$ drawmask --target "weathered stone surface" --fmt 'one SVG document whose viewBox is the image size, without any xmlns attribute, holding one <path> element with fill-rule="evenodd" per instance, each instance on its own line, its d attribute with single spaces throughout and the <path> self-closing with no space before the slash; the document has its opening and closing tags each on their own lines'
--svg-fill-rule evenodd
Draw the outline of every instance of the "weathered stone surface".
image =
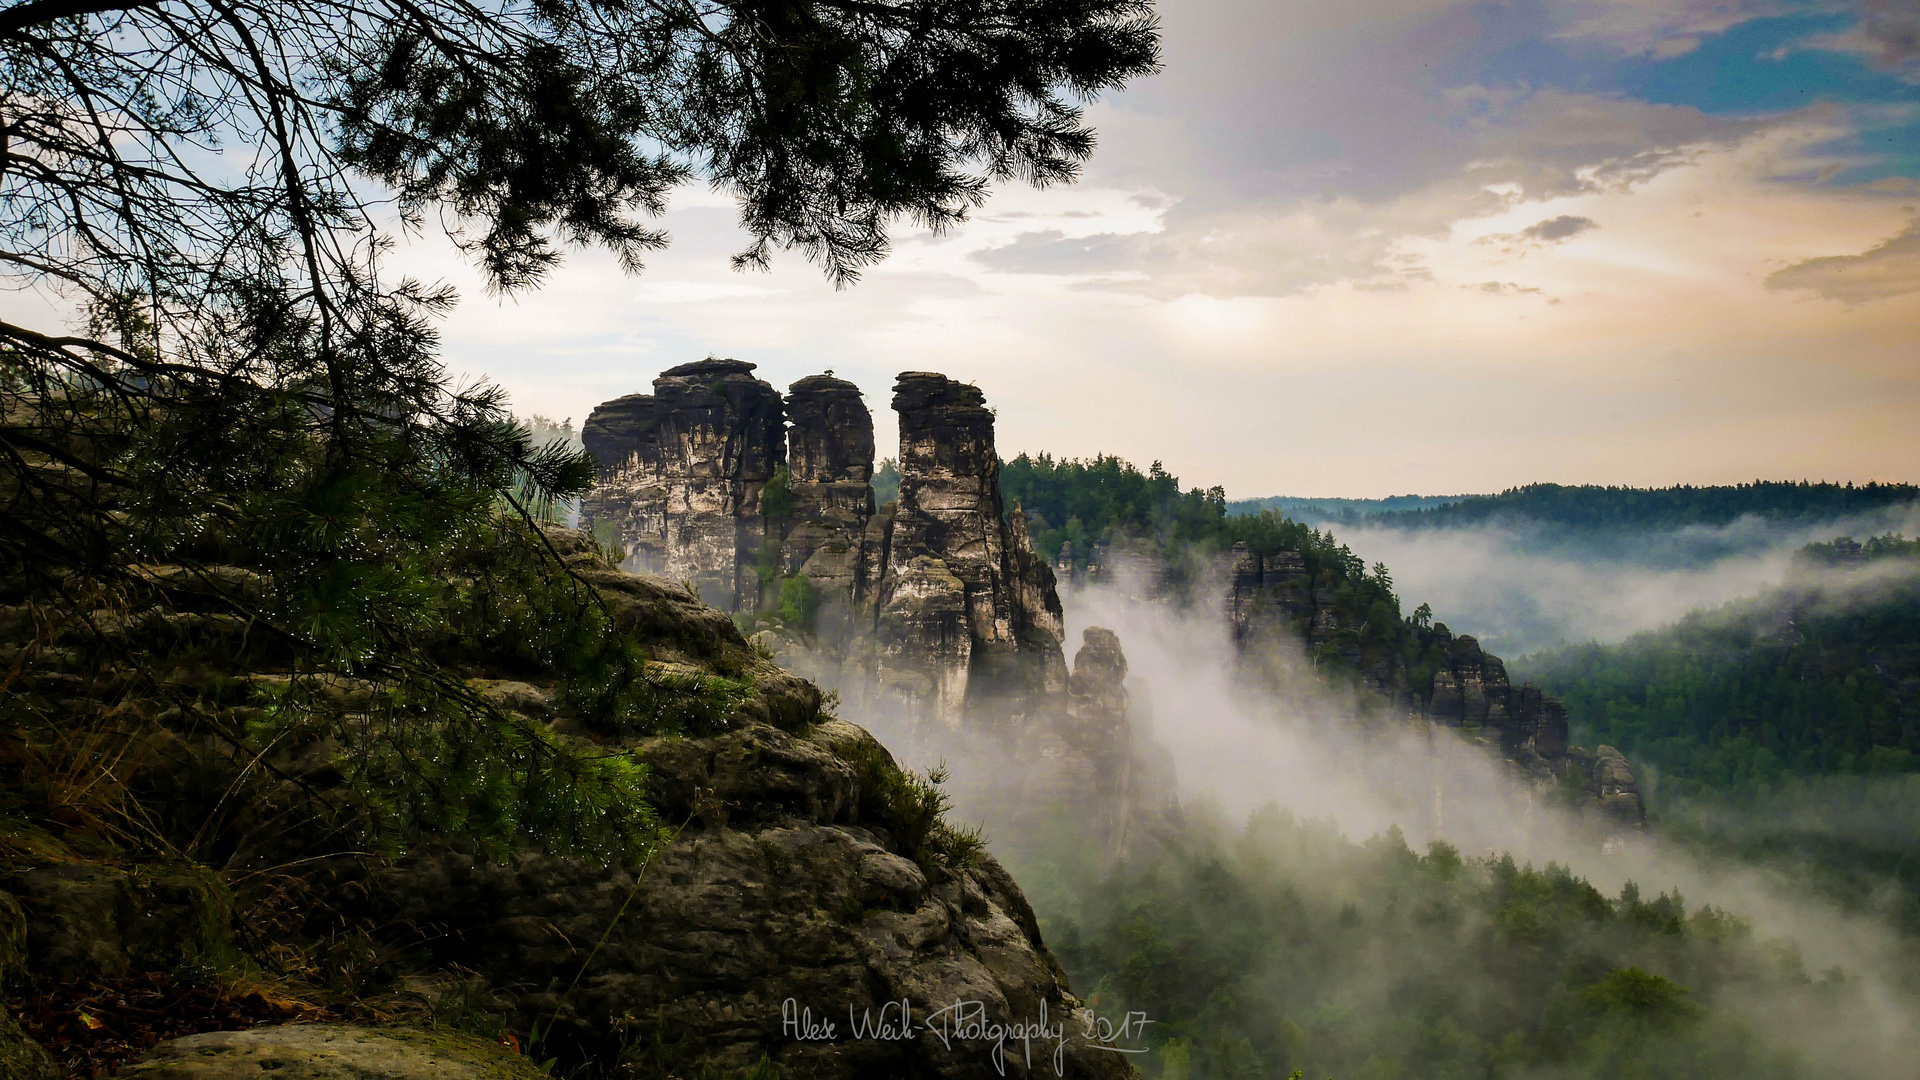
<svg viewBox="0 0 1920 1080">
<path fill-rule="evenodd" d="M 1013 882 L 989 856 L 970 868 L 932 871 L 904 855 L 882 823 L 862 815 L 861 762 L 886 761 L 886 750 L 855 725 L 832 720 L 795 735 L 758 725 L 709 739 L 643 740 L 664 817 L 692 821 L 641 876 L 528 853 L 503 866 L 447 850 L 426 853 L 379 876 L 373 891 L 386 920 L 434 927 L 437 958 L 479 972 L 510 1005 L 505 1021 L 518 1030 L 556 1016 L 555 1038 L 637 1066 L 662 1066 L 669 1051 L 681 1076 L 709 1068 L 733 1074 L 769 1057 L 785 1076 L 998 1077 L 989 1040 L 955 1039 L 950 1046 L 926 1032 L 898 1041 L 851 1037 L 850 1020 L 905 999 L 921 1026 L 955 1002 L 976 1002 L 990 1021 L 1066 1020 L 1068 1076 L 1123 1077 L 1132 1071 L 1113 1054 L 1088 1051 L 1075 1038 L 1083 1008 L 1041 939 L 1033 914 Z M 836 1026 L 833 1039 L 801 1040 L 790 1023 L 802 1009 Z M 1036 1043 L 1034 1074 L 1048 1073 Z M 1028 1074 L 1010 1055 L 1009 1074 Z"/>
<path fill-rule="evenodd" d="M 768 533 L 759 498 L 785 459 L 783 403 L 771 386 L 751 374 L 756 365 L 736 360 L 711 359 L 671 368 L 655 380 L 653 396 L 630 395 L 597 408 L 583 426 L 583 443 L 600 460 L 601 481 L 582 507 L 583 521 L 611 529 L 637 568 L 694 583 L 702 598 L 725 611 L 754 609 L 761 599 L 757 560 Z"/>
<path fill-rule="evenodd" d="M 1127 684 L 1128 666 L 1118 635 L 1103 627 L 1088 627 L 1083 631 L 1081 648 L 1076 652 L 1068 689 L 1068 707 L 1062 733 L 1068 759 L 1085 761 L 1087 795 L 1077 803 L 1092 815 L 1090 821 L 1109 856 L 1120 857 L 1150 837 L 1160 834 L 1177 810 L 1178 797 L 1172 760 L 1166 749 L 1152 739 L 1143 716 L 1136 716 Z"/>
<path fill-rule="evenodd" d="M 4 986 L 25 970 L 27 959 L 27 914 L 11 893 L 0 891 L 0 986 Z"/>
<path fill-rule="evenodd" d="M 789 575 L 804 575 L 811 584 L 819 604 L 811 630 L 828 651 L 843 656 L 854 638 L 871 628 L 870 605 L 861 602 L 873 591 L 867 568 L 876 562 L 864 549 L 875 504 L 871 484 L 874 457 L 873 420 L 855 384 L 822 374 L 801 379 L 790 386 L 786 400 L 789 466 L 794 507 L 782 541 L 782 570 Z"/>
<path fill-rule="evenodd" d="M 210 871 L 168 866 L 123 869 L 95 864 L 69 863 L 39 867 L 13 876 L 0 883 L 17 901 L 22 915 L 26 961 L 37 976 L 64 983 L 106 978 L 143 970 L 171 969 L 187 962 L 214 959 L 228 946 L 228 903 L 224 888 Z"/>
<path fill-rule="evenodd" d="M 1037 705 L 1064 688 L 1065 664 L 1059 643 L 1060 609 L 1051 568 L 1034 554 L 1023 527 L 1009 526 L 998 482 L 999 462 L 993 439 L 993 417 L 978 389 L 934 373 L 906 372 L 896 382 L 893 406 L 899 415 L 901 491 L 890 529 L 886 570 L 878 586 L 876 623 L 881 683 L 891 688 L 914 676 L 929 686 L 929 699 L 901 703 L 954 727 L 965 724 L 1007 732 L 1016 730 Z M 953 610 L 964 612 L 966 637 L 963 645 L 950 630 Z"/>
<path fill-rule="evenodd" d="M 672 369 L 655 382 L 655 395 L 620 398 L 597 409 L 585 425 L 585 443 L 602 461 L 601 480 L 582 512 L 598 533 L 611 529 L 638 568 L 694 582 L 704 600 L 727 612 L 770 610 L 758 570 L 775 544 L 781 575 L 804 577 L 817 603 L 810 627 L 790 627 L 789 660 L 808 674 L 829 680 L 860 703 L 942 723 L 1012 732 L 1038 713 L 1059 707 L 1066 681 L 1062 612 L 1051 567 L 1034 552 L 1020 513 L 1008 520 L 999 487 L 992 414 L 978 389 L 929 373 L 905 373 L 894 391 L 902 432 L 900 497 L 887 512 L 874 513 L 872 419 L 855 384 L 823 375 L 798 380 L 783 400 L 738 361 L 709 361 Z M 791 513 L 757 518 L 759 497 L 780 460 L 788 465 Z M 790 420 L 784 453 L 777 445 L 782 414 Z"/>
<path fill-rule="evenodd" d="M 0 1004 L 0 1078 L 7 1080 L 52 1080 L 60 1073 L 42 1047 L 26 1035 L 4 1006 Z M 0 987 L 27 973 L 27 914 L 10 893 L 0 892 Z"/>
<path fill-rule="evenodd" d="M 528 1059 L 487 1040 L 448 1031 L 400 1027 L 372 1027 L 350 1024 L 302 1024 L 193 1035 L 160 1043 L 141 1063 L 122 1069 L 118 1075 L 146 1080 L 256 1080 L 265 1075 L 281 1080 L 536 1080 L 546 1075 Z"/>
<path fill-rule="evenodd" d="M 63 1074 L 40 1045 L 25 1034 L 4 1006 L 0 1006 L 0 1078 L 7 1080 L 53 1080 Z"/>
<path fill-rule="evenodd" d="M 1170 758 L 1158 747 L 1128 735 L 1124 704 L 1104 722 L 1075 721 L 1063 651 L 1064 619 L 1052 567 L 1033 550 L 1024 513 L 1003 503 L 992 413 L 978 389 L 930 372 L 901 374 L 892 401 L 900 420 L 900 489 L 896 502 L 874 511 L 872 419 L 856 385 L 824 375 L 795 381 L 784 401 L 792 513 L 764 523 L 777 534 L 782 574 L 804 576 L 818 604 L 810 627 L 783 626 L 765 636 L 784 664 L 837 688 L 852 706 L 867 714 L 899 720 L 918 742 L 955 735 L 955 758 L 979 754 L 982 733 L 994 744 L 980 769 L 1013 778 L 1011 795 L 1055 807 L 1064 791 L 1075 811 L 1090 815 L 1117 848 L 1134 832 L 1136 771 L 1173 799 Z M 588 423 L 589 445 L 628 455 L 629 474 L 607 473 L 588 507 L 596 519 L 617 511 L 622 499 L 665 498 L 678 482 L 670 474 L 673 416 L 664 376 L 655 397 L 612 401 Z M 661 525 L 659 565 L 682 557 Z M 735 612 L 754 609 L 744 591 L 727 600 L 705 598 Z M 1064 786 L 1042 793 L 1029 762 Z M 755 551 L 736 549 L 735 565 L 754 562 Z M 749 425 L 747 411 L 715 420 Z M 642 505 L 633 518 L 667 520 Z M 649 541 L 628 539 L 629 549 L 645 550 Z M 651 487 L 631 480 L 642 474 L 656 478 Z M 637 587 L 612 581 L 610 593 Z M 725 562 L 710 552 L 701 562 Z M 743 429 L 735 440 L 758 438 Z"/>
</svg>

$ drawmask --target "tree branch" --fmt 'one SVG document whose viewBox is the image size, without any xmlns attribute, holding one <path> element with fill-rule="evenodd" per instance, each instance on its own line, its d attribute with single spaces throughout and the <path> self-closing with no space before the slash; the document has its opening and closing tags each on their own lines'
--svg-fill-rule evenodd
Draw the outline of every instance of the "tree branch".
<svg viewBox="0 0 1920 1080">
<path fill-rule="evenodd" d="M 0 11 L 0 37 L 17 37 L 28 28 L 66 18 L 158 7 L 161 0 L 112 0 L 108 3 L 97 0 L 28 0 Z"/>
</svg>

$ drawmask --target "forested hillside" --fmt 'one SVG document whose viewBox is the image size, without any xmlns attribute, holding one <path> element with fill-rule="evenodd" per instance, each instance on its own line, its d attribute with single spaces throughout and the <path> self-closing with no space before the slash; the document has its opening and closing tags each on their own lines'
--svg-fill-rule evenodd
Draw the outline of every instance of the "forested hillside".
<svg viewBox="0 0 1920 1080">
<path fill-rule="evenodd" d="M 1414 853 L 1397 831 L 1355 844 L 1324 822 L 1302 821 L 1270 805 L 1237 830 L 1200 816 L 1189 821 L 1184 842 L 1104 871 L 1069 846 L 1013 862 L 1042 914 L 1045 934 L 1103 1014 L 1137 1010 L 1150 1018 L 1148 1075 L 1186 1080 L 1297 1075 L 1340 1078 L 1549 1076 L 1566 1078 L 1775 1077 L 1873 1073 L 1870 1063 L 1810 1059 L 1791 1048 L 1809 1032 L 1857 1016 L 1859 989 L 1841 971 L 1812 976 L 1780 945 L 1760 939 L 1738 918 L 1671 893 L 1652 897 L 1631 885 L 1611 897 L 1559 866 L 1518 866 L 1510 857 L 1466 858 L 1445 843 Z M 1769 1024 L 1757 1003 L 1797 1022 Z"/>
<path fill-rule="evenodd" d="M 1165 574 L 1169 587 L 1182 594 L 1201 584 L 1204 568 L 1213 565 L 1237 543 L 1263 558 L 1284 551 L 1296 552 L 1336 621 L 1352 630 L 1352 650 L 1328 650 L 1323 658 L 1334 672 L 1354 668 L 1354 658 L 1364 655 L 1368 666 L 1397 666 L 1412 674 L 1418 696 L 1426 698 L 1443 649 L 1432 636 L 1426 610 L 1404 617 L 1387 568 L 1379 563 L 1371 568 L 1333 535 L 1269 511 L 1250 515 L 1229 515 L 1222 489 L 1186 489 L 1156 461 L 1145 473 L 1114 456 L 1060 460 L 1043 453 L 1020 455 L 1002 466 L 1001 481 L 1010 507 L 1017 503 L 1026 515 L 1036 548 L 1050 561 L 1065 559 L 1082 569 L 1118 544 L 1150 555 Z"/>
<path fill-rule="evenodd" d="M 1382 514 L 1422 510 L 1449 504 L 1475 496 L 1463 495 L 1433 496 L 1402 495 L 1373 499 L 1293 497 L 1289 496 L 1273 496 L 1229 501 L 1227 507 L 1229 514 L 1255 514 L 1270 510 L 1295 519 L 1310 523 L 1323 523 L 1333 521 L 1359 521 Z"/>
<path fill-rule="evenodd" d="M 1805 549 L 1803 566 L 1852 566 L 1859 572 L 1808 579 L 1610 646 L 1587 644 L 1525 658 L 1514 666 L 1565 701 L 1574 730 L 1657 765 L 1671 792 L 1737 794 L 1767 790 L 1792 777 L 1838 773 L 1879 774 L 1920 770 L 1920 583 L 1920 543 L 1889 536 L 1859 544 L 1846 539 Z"/>
<path fill-rule="evenodd" d="M 1001 484 L 1009 505 L 1018 503 L 1026 514 L 1035 548 L 1050 560 L 1058 560 L 1065 544 L 1072 543 L 1070 558 L 1082 567 L 1100 547 L 1119 541 L 1136 541 L 1158 550 L 1176 571 L 1186 554 L 1214 555 L 1243 542 L 1261 556 L 1285 550 L 1300 551 L 1310 572 L 1328 572 L 1357 586 L 1369 576 L 1364 562 L 1329 534 L 1271 512 L 1249 515 L 1229 515 L 1223 488 L 1181 490 L 1179 479 L 1167 473 L 1157 460 L 1144 474 L 1133 464 L 1109 455 L 1088 459 L 1056 459 L 1044 452 L 1036 455 L 1022 454 L 1002 465 Z"/>
<path fill-rule="evenodd" d="M 1527 522 L 1588 530 L 1667 530 L 1692 525 L 1726 525 L 1748 515 L 1772 521 L 1819 522 L 1911 504 L 1920 496 L 1920 488 L 1904 483 L 1855 485 L 1804 481 L 1757 481 L 1733 486 L 1677 486 L 1655 489 L 1586 485 L 1532 484 L 1491 495 L 1470 496 L 1441 506 L 1368 515 L 1366 523 L 1408 528 L 1464 528 L 1496 522 Z"/>
<path fill-rule="evenodd" d="M 1576 737 L 1616 745 L 1634 761 L 1659 831 L 1700 850 L 1791 873 L 1800 884 L 1857 910 L 1877 911 L 1912 933 L 1920 933 L 1920 692 L 1920 542 L 1891 537 L 1811 545 L 1800 554 L 1800 582 L 1611 646 L 1584 645 L 1521 659 L 1514 668 L 1566 702 Z"/>
</svg>

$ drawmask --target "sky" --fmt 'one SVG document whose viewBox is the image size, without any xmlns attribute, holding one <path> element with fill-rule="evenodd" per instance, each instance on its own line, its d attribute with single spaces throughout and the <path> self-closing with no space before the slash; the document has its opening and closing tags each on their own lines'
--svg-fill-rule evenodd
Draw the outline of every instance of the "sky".
<svg viewBox="0 0 1920 1080">
<path fill-rule="evenodd" d="M 402 252 L 402 268 L 455 284 L 466 298 L 444 326 L 450 366 L 503 384 L 519 411 L 581 421 L 598 402 L 646 389 L 660 369 L 713 354 L 749 361 L 776 387 L 828 369 L 866 390 L 883 455 L 897 440 L 888 401 L 897 372 L 930 369 L 979 385 L 997 411 L 999 449 L 1158 460 L 1190 486 L 1223 485 L 1233 498 L 1280 494 L 1361 497 L 1491 491 L 1534 481 L 1652 485 L 1773 479 L 1916 480 L 1920 458 L 1920 0 L 1164 0 L 1164 71 L 1089 106 L 1101 143 L 1079 183 L 1040 191 L 1009 186 L 946 235 L 899 228 L 890 259 L 842 292 L 796 254 L 763 273 L 731 271 L 726 257 L 745 245 L 731 201 L 700 188 L 683 189 L 663 221 L 674 244 L 631 278 L 600 253 L 580 252 L 538 292 L 498 302 L 447 249 L 419 240 Z"/>
</svg>

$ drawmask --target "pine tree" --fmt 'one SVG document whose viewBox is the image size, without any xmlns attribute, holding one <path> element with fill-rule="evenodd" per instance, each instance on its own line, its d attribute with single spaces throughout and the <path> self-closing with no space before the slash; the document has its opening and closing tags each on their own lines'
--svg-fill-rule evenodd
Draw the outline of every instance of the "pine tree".
<svg viewBox="0 0 1920 1080">
<path fill-rule="evenodd" d="M 225 705 L 203 722 L 241 760 L 324 714 L 297 683 L 347 677 L 379 686 L 371 721 L 335 726 L 360 797 L 357 820 L 509 840 L 530 835 L 562 848 L 619 846 L 613 821 L 645 824 L 634 773 L 489 706 L 449 672 L 448 649 L 497 638 L 563 673 L 573 704 L 616 726 L 706 723 L 738 688 L 655 679 L 641 654 L 606 634 L 605 613 L 537 527 L 592 481 L 592 460 L 565 441 L 535 440 L 492 386 L 454 386 L 439 360 L 435 326 L 455 297 L 384 273 L 386 213 L 412 228 L 440 222 L 501 293 L 537 286 L 569 244 L 606 246 L 632 272 L 667 238 L 650 224 L 676 185 L 698 178 L 736 195 L 750 243 L 735 263 L 763 267 L 772 248 L 798 249 L 843 284 L 887 252 L 887 229 L 902 216 L 937 229 L 962 220 L 995 180 L 1068 181 L 1093 145 L 1076 102 L 1155 66 L 1155 24 L 1144 0 L 820 0 L 781 4 L 406 0 L 213 1 L 25 0 L 0 11 L 0 271 L 11 286 L 53 289 L 85 319 L 73 330 L 0 324 L 0 604 L 54 620 L 25 653 L 0 723 L 25 756 L 75 723 L 33 680 L 84 653 L 121 698 L 200 700 L 109 624 L 162 610 L 247 630 L 221 663 L 286 675 L 293 687 L 242 731 Z"/>
</svg>

